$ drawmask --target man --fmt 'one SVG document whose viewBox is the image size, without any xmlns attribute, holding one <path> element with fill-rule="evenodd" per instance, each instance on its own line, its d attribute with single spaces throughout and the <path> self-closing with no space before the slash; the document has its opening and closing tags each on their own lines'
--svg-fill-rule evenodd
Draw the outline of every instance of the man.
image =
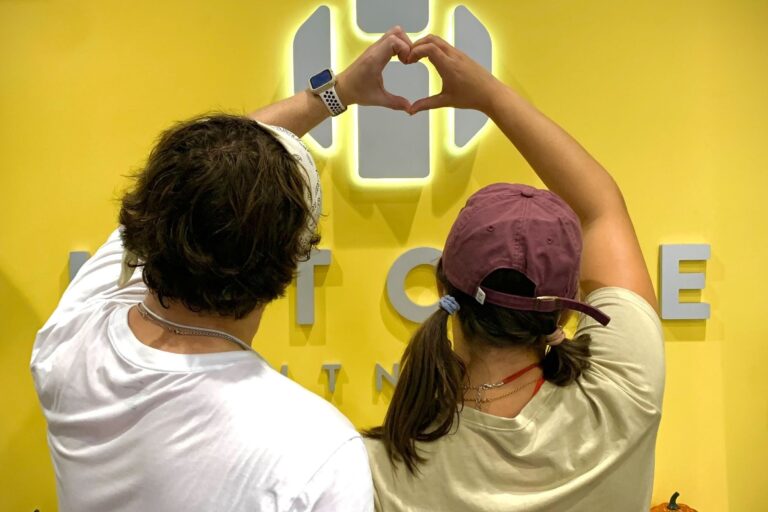
<svg viewBox="0 0 768 512">
<path fill-rule="evenodd" d="M 328 116 L 356 103 L 407 110 L 409 102 L 384 91 L 381 71 L 394 54 L 406 61 L 411 43 L 398 27 L 367 49 L 333 84 L 332 75 L 316 77 L 313 88 L 244 117 L 213 115 L 182 123 L 163 134 L 133 188 L 122 201 L 120 227 L 82 268 L 36 339 L 31 364 L 37 390 L 48 424 L 48 439 L 56 474 L 60 511 L 257 511 L 359 511 L 372 509 L 372 486 L 364 445 L 350 423 L 329 404 L 278 374 L 250 346 L 267 303 L 282 295 L 300 262 L 317 242 L 316 226 L 320 210 L 319 179 L 311 157 L 298 138 Z"/>
</svg>

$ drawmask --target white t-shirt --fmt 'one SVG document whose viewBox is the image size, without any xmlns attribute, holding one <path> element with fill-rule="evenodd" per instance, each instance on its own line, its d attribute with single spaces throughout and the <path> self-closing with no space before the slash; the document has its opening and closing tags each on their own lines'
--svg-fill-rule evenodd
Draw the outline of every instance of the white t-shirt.
<svg viewBox="0 0 768 512">
<path fill-rule="evenodd" d="M 651 499 L 656 435 L 659 424 L 664 384 L 663 340 L 659 318 L 647 302 L 633 292 L 618 288 L 603 288 L 590 294 L 586 300 L 609 315 L 612 321 L 605 328 L 588 317 L 582 317 L 576 334 L 587 333 L 591 335 L 591 367 L 572 385 L 559 387 L 547 382 L 515 418 L 497 417 L 466 407 L 461 411 L 457 431 L 434 442 L 416 444 L 429 461 L 419 466 L 420 474 L 414 477 L 400 464 L 393 468 L 380 441 L 366 440 L 374 481 L 377 511 L 506 512 L 572 512 L 605 510 L 648 511 Z"/>
<path fill-rule="evenodd" d="M 127 325 L 129 307 L 142 299 L 146 291 L 137 271 L 126 287 L 116 288 L 123 248 L 117 230 L 79 272 L 46 325 L 38 333 L 30 362 L 36 387 L 48 425 L 48 440 L 56 475 L 60 511 L 94 512 L 227 511 L 368 511 L 373 509 L 371 476 L 363 442 L 348 420 L 331 405 L 275 371 L 255 352 L 242 351 L 195 355 L 185 355 L 159 351 L 141 343 Z"/>
</svg>

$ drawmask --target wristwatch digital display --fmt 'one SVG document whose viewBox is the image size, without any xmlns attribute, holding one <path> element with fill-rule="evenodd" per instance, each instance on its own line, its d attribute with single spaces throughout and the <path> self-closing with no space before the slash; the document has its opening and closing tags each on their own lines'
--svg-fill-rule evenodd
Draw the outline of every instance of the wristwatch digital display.
<svg viewBox="0 0 768 512">
<path fill-rule="evenodd" d="M 336 78 L 331 69 L 325 69 L 309 78 L 309 90 L 314 94 L 320 97 L 330 112 L 332 116 L 336 116 L 344 112 L 347 108 L 342 103 L 335 90 Z"/>
</svg>

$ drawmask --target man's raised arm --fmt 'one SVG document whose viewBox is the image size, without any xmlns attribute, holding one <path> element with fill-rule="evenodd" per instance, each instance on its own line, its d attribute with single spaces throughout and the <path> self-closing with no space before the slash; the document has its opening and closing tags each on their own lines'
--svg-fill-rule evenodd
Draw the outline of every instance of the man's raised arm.
<svg viewBox="0 0 768 512">
<path fill-rule="evenodd" d="M 392 109 L 405 111 L 411 106 L 405 98 L 388 93 L 384 88 L 382 71 L 393 56 L 398 56 L 401 61 L 405 62 L 411 50 L 411 42 L 400 27 L 394 27 L 368 48 L 346 69 L 337 75 L 336 91 L 340 101 L 346 107 L 356 104 L 387 107 Z M 264 123 L 284 127 L 300 137 L 304 135 L 329 116 L 330 112 L 320 97 L 308 90 L 304 90 L 290 97 L 252 112 L 248 117 Z"/>
</svg>

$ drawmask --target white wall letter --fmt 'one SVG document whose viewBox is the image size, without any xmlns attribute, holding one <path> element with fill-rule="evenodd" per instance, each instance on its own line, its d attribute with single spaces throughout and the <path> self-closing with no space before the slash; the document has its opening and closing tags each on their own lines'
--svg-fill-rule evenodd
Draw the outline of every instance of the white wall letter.
<svg viewBox="0 0 768 512">
<path fill-rule="evenodd" d="M 385 380 L 393 386 L 395 386 L 399 377 L 400 369 L 399 363 L 394 363 L 392 374 L 388 373 L 380 364 L 376 363 L 375 368 L 375 385 L 376 391 L 381 392 L 383 389 L 383 380 Z"/>
<path fill-rule="evenodd" d="M 315 309 L 314 298 L 314 268 L 321 265 L 326 266 L 330 264 L 331 258 L 331 251 L 324 249 L 313 249 L 311 257 L 306 261 L 299 263 L 297 271 L 296 288 L 296 312 L 297 324 L 302 325 L 310 325 L 314 324 L 314 313 Z"/>
<path fill-rule="evenodd" d="M 661 272 L 661 318 L 666 319 L 690 319 L 694 320 L 710 318 L 710 305 L 706 303 L 681 303 L 679 299 L 679 293 L 681 289 L 702 290 L 705 286 L 705 274 L 698 272 L 680 273 L 680 261 L 705 261 L 709 259 L 711 254 L 711 246 L 707 244 L 664 244 L 660 246 Z"/>
<path fill-rule="evenodd" d="M 409 272 L 417 266 L 427 264 L 435 266 L 441 255 L 441 251 L 427 247 L 418 247 L 410 250 L 402 254 L 393 264 L 388 273 L 386 283 L 387 295 L 390 303 L 400 315 L 413 322 L 420 323 L 427 319 L 437 308 L 437 303 L 429 306 L 422 306 L 414 303 L 410 300 L 405 291 L 405 280 Z"/>
<path fill-rule="evenodd" d="M 340 370 L 342 365 L 339 363 L 327 363 L 322 365 L 322 370 L 328 372 L 329 390 L 331 394 L 335 391 L 337 374 Z"/>
</svg>

